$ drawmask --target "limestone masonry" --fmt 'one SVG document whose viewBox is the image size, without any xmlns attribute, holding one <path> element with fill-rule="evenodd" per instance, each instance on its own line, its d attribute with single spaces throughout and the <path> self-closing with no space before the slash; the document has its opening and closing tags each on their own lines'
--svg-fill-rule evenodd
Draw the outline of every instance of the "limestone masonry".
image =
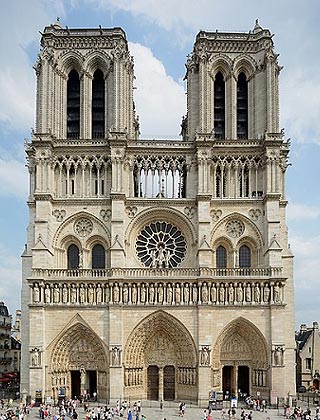
<svg viewBox="0 0 320 420">
<path fill-rule="evenodd" d="M 144 140 L 139 138 L 139 122 L 133 102 L 133 60 L 129 53 L 125 33 L 121 28 L 103 29 L 63 29 L 58 22 L 45 28 L 41 36 L 41 49 L 35 68 L 37 79 L 36 126 L 26 147 L 30 180 L 28 239 L 23 258 L 22 311 L 22 357 L 21 392 L 25 395 L 57 398 L 62 395 L 73 397 L 96 392 L 100 400 L 190 400 L 201 405 L 207 404 L 211 391 L 222 391 L 226 397 L 240 393 L 258 395 L 271 401 L 295 392 L 294 294 L 291 252 L 288 245 L 286 218 L 285 176 L 290 145 L 279 126 L 278 64 L 271 33 L 257 23 L 250 33 L 199 32 L 186 64 L 187 110 L 181 125 L 181 140 Z"/>
</svg>

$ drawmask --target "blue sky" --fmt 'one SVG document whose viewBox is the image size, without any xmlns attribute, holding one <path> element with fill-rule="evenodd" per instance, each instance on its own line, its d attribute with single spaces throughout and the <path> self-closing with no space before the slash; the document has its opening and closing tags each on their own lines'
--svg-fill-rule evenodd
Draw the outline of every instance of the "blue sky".
<svg viewBox="0 0 320 420">
<path fill-rule="evenodd" d="M 40 31 L 59 17 L 63 26 L 73 27 L 108 27 L 121 26 L 126 32 L 130 50 L 135 58 L 135 101 L 141 123 L 142 137 L 178 137 L 181 117 L 185 112 L 185 86 L 184 81 L 186 55 L 191 52 L 195 36 L 199 30 L 248 31 L 254 27 L 255 18 L 259 18 L 260 24 L 275 34 L 274 39 L 276 51 L 280 53 L 279 62 L 284 68 L 281 73 L 280 82 L 281 127 L 285 128 L 286 136 L 291 138 L 290 166 L 287 172 L 288 221 L 290 242 L 295 258 L 296 325 L 319 320 L 320 288 L 320 190 L 319 186 L 320 130 L 320 26 L 318 21 L 320 14 L 320 0 L 276 0 L 261 1 L 251 0 L 132 0 L 13 0 L 1 2 L 0 53 L 1 58 L 0 75 L 0 226 L 0 298 L 7 303 L 12 314 L 20 305 L 21 263 L 20 258 L 26 238 L 28 215 L 26 203 L 28 191 L 28 175 L 25 167 L 24 138 L 30 138 L 30 130 L 34 123 L 35 78 L 33 68 L 39 48 Z"/>
</svg>

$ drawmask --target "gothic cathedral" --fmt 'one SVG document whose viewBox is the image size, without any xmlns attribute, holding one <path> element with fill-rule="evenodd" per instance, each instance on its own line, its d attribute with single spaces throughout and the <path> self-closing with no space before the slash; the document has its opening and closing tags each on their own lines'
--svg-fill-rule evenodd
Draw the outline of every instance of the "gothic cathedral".
<svg viewBox="0 0 320 420">
<path fill-rule="evenodd" d="M 272 402 L 295 391 L 294 297 L 292 264 L 293 258 L 287 242 L 285 176 L 290 145 L 279 128 L 279 103 L 278 80 L 280 70 L 270 31 L 257 24 L 250 33 L 199 32 L 186 63 L 187 111 L 181 123 L 181 140 L 145 140 L 139 138 L 139 122 L 133 102 L 133 60 L 129 52 L 125 33 L 121 28 L 103 29 L 63 29 L 58 22 L 45 28 L 41 36 L 41 50 L 35 68 L 37 79 L 36 125 L 26 149 L 30 179 L 28 239 L 23 256 L 22 308 L 23 312 L 22 338 L 23 342 L 21 389 L 26 396 L 58 399 L 59 395 L 70 397 L 97 393 L 99 400 L 187 400 L 206 406 L 211 391 L 219 391 L 228 396 L 243 394 L 258 395 Z"/>
</svg>

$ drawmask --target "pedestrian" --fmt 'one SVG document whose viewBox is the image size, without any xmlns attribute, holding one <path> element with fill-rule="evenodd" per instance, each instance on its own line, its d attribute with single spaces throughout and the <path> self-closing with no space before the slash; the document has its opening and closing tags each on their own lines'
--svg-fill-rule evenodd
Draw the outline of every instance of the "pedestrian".
<svg viewBox="0 0 320 420">
<path fill-rule="evenodd" d="M 163 408 L 163 402 L 161 398 L 160 403 L 160 410 L 164 409 Z"/>
</svg>

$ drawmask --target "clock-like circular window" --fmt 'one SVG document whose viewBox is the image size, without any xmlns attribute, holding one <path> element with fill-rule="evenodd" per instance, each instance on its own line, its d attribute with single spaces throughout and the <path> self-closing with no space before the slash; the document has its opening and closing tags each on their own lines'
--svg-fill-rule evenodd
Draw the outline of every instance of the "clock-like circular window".
<svg viewBox="0 0 320 420">
<path fill-rule="evenodd" d="M 143 228 L 137 238 L 136 243 L 136 251 L 139 259 L 146 267 L 159 268 L 171 268 L 179 266 L 185 257 L 187 246 L 186 239 L 180 230 L 172 224 L 164 221 L 156 221 L 158 222 L 153 222 Z"/>
</svg>

